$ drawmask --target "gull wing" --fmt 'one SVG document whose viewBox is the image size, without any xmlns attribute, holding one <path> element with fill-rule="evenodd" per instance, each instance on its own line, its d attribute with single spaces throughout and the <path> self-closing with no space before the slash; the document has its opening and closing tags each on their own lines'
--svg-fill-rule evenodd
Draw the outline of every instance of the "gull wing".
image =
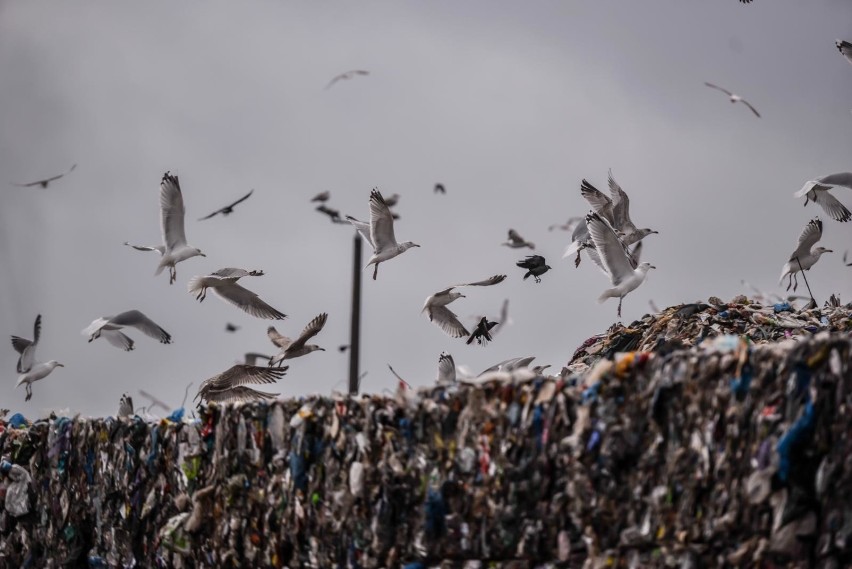
<svg viewBox="0 0 852 569">
<path fill-rule="evenodd" d="M 374 189 L 372 190 L 369 202 L 370 206 L 370 240 L 373 245 L 375 254 L 397 246 L 393 225 L 393 217 L 387 204 L 379 191 Z"/>
<path fill-rule="evenodd" d="M 307 341 L 321 331 L 325 324 L 327 319 L 327 313 L 321 313 L 308 323 L 297 339 L 291 343 L 288 349 L 292 350 L 296 350 L 304 346 Z"/>
<path fill-rule="evenodd" d="M 598 213 L 593 213 L 586 216 L 586 222 L 592 239 L 603 264 L 607 271 L 614 286 L 618 286 L 624 279 L 633 274 L 633 269 L 623 245 L 613 229 Z"/>
<path fill-rule="evenodd" d="M 703 83 L 709 87 L 720 91 L 728 95 L 732 97 L 733 93 L 723 88 L 708 82 Z"/>
<path fill-rule="evenodd" d="M 259 298 L 258 295 L 236 283 L 231 283 L 226 285 L 214 287 L 213 290 L 217 295 L 251 315 L 259 318 L 283 320 L 286 315 L 275 309 Z"/>
<path fill-rule="evenodd" d="M 643 245 L 643 241 L 639 241 L 633 248 L 629 253 L 631 264 L 634 268 L 638 266 L 640 262 L 641 254 Z"/>
<path fill-rule="evenodd" d="M 199 221 L 204 220 L 211 218 L 217 214 L 232 210 L 235 206 L 249 198 L 253 192 L 253 188 L 249 193 L 230 204 L 221 208 L 206 216 L 198 219 Z"/>
<path fill-rule="evenodd" d="M 612 225 L 614 224 L 613 213 L 613 204 L 610 198 L 598 190 L 586 180 L 584 178 L 581 183 L 581 194 L 591 206 L 594 211 L 605 218 Z"/>
<path fill-rule="evenodd" d="M 629 215 L 629 199 L 627 195 L 615 180 L 610 169 L 608 176 L 608 183 L 611 195 L 611 199 L 613 204 L 613 226 L 625 234 L 630 234 L 637 230 Z"/>
<path fill-rule="evenodd" d="M 262 276 L 265 274 L 261 271 L 251 271 L 239 268 L 222 268 L 212 273 L 208 276 L 212 276 L 224 278 L 241 278 L 247 276 Z"/>
<path fill-rule="evenodd" d="M 168 345 L 171 341 L 171 335 L 141 312 L 137 310 L 131 310 L 119 314 L 109 319 L 109 323 L 118 326 L 128 326 L 136 328 L 148 336 Z"/>
<path fill-rule="evenodd" d="M 110 330 L 104 329 L 101 333 L 101 337 L 105 338 L 110 344 L 120 349 L 127 351 L 132 351 L 134 348 L 134 340 L 118 330 Z"/>
<path fill-rule="evenodd" d="M 760 118 L 760 114 L 759 113 L 749 102 L 744 99 L 740 99 L 740 103 L 741 102 L 747 106 L 758 118 Z"/>
<path fill-rule="evenodd" d="M 273 326 L 269 326 L 267 331 L 267 335 L 274 345 L 282 349 L 286 349 L 293 341 L 289 338 L 280 334 Z"/>
<path fill-rule="evenodd" d="M 438 364 L 438 370 L 436 382 L 439 384 L 450 384 L 456 382 L 456 370 L 454 361 L 452 356 L 443 352 L 439 357 Z"/>
<path fill-rule="evenodd" d="M 457 284 L 453 285 L 444 291 L 441 291 L 445 293 L 453 288 L 469 286 L 489 286 L 501 283 L 503 281 L 507 278 L 507 275 L 495 275 L 484 280 L 468 283 Z"/>
<path fill-rule="evenodd" d="M 285 375 L 288 367 L 277 368 L 262 366 L 254 366 L 242 364 L 236 364 L 227 370 L 209 379 L 202 384 L 202 390 L 205 386 L 211 388 L 232 388 L 248 384 L 266 384 L 273 383 Z"/>
<path fill-rule="evenodd" d="M 370 245 L 372 247 L 375 249 L 372 239 L 371 234 L 371 224 L 356 219 L 356 218 L 347 215 L 346 219 L 361 235 Z"/>
<path fill-rule="evenodd" d="M 828 185 L 844 186 L 852 189 L 852 172 L 840 172 L 819 177 L 816 181 Z"/>
<path fill-rule="evenodd" d="M 166 250 L 174 250 L 186 244 L 185 231 L 184 227 L 185 209 L 182 194 L 177 176 L 171 176 L 167 171 L 163 177 L 161 183 L 160 203 L 161 211 L 161 227 Z"/>
<path fill-rule="evenodd" d="M 57 180 L 74 171 L 77 165 L 75 162 L 67 172 L 43 179 L 28 183 L 22 184 L 12 184 L 19 187 L 28 187 L 41 186 L 45 189 L 50 182 Z"/>
<path fill-rule="evenodd" d="M 165 250 L 165 247 L 161 245 L 159 246 L 146 246 L 130 244 L 129 242 L 124 242 L 124 245 L 129 246 L 137 250 L 142 251 L 156 251 L 163 255 Z"/>
<path fill-rule="evenodd" d="M 275 400 L 280 394 L 260 391 L 249 387 L 242 386 L 238 387 L 225 389 L 208 389 L 202 396 L 207 402 L 225 403 L 248 402 Z"/>
<path fill-rule="evenodd" d="M 14 348 L 20 355 L 17 365 L 17 373 L 25 373 L 31 370 L 35 362 L 34 353 L 40 337 L 41 327 L 41 314 L 36 317 L 34 324 L 33 339 L 32 341 L 15 336 L 11 336 L 11 341 Z"/>
<path fill-rule="evenodd" d="M 842 40 L 836 40 L 836 46 L 841 54 L 852 64 L 852 43 Z"/>
<path fill-rule="evenodd" d="M 430 320 L 441 328 L 445 333 L 454 338 L 457 338 L 469 335 L 467 330 L 458 319 L 457 315 L 450 310 L 445 306 L 431 306 L 426 310 Z"/>
<path fill-rule="evenodd" d="M 841 222 L 849 221 L 852 217 L 852 213 L 834 196 L 829 191 L 829 187 L 818 184 L 814 184 L 813 189 L 814 197 L 814 201 L 828 213 L 831 218 Z"/>
<path fill-rule="evenodd" d="M 822 235 L 823 226 L 822 221 L 818 218 L 813 218 L 804 228 L 798 239 L 797 246 L 790 258 L 789 261 L 793 261 L 798 257 L 802 257 L 809 254 L 811 249 L 820 239 Z"/>
</svg>

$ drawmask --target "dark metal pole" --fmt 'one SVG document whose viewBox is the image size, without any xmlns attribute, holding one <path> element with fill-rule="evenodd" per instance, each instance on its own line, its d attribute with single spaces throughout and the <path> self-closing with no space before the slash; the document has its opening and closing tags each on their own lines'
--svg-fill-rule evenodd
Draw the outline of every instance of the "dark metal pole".
<svg viewBox="0 0 852 569">
<path fill-rule="evenodd" d="M 359 371 L 360 329 L 361 272 L 362 256 L 362 238 L 356 231 L 353 243 L 353 270 L 352 293 L 352 306 L 350 336 L 349 379 L 349 394 L 354 395 L 358 394 L 360 380 Z"/>
</svg>

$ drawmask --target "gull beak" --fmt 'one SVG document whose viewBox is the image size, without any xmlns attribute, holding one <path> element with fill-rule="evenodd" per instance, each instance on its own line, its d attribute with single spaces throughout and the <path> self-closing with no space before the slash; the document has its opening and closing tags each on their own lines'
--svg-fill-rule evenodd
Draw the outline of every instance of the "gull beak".
<svg viewBox="0 0 852 569">
<path fill-rule="evenodd" d="M 59 367 L 65 367 L 64 364 L 60 363 L 55 364 Z"/>
<path fill-rule="evenodd" d="M 650 265 L 649 268 L 654 269 L 656 269 L 656 267 L 652 265 Z"/>
<path fill-rule="evenodd" d="M 823 252 L 834 252 L 833 250 L 827 249 Z"/>
<path fill-rule="evenodd" d="M 199 253 L 200 256 L 205 257 L 206 257 L 206 254 L 202 253 Z"/>
<path fill-rule="evenodd" d="M 325 348 L 317 348 L 322 351 L 326 351 Z"/>
<path fill-rule="evenodd" d="M 460 294 L 460 298 L 466 298 L 466 296 L 462 294 Z"/>
</svg>

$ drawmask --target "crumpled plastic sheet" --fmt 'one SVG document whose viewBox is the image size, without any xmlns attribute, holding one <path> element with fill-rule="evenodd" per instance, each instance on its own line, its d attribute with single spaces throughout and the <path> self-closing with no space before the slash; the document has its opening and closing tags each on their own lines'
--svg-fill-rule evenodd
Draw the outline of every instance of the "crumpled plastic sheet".
<svg viewBox="0 0 852 569">
<path fill-rule="evenodd" d="M 0 513 L 0 567 L 55 567 L 681 567 L 750 566 L 844 567 L 852 565 L 852 341 L 848 331 L 818 332 L 772 342 L 722 335 L 673 350 L 644 334 L 611 335 L 607 345 L 630 346 L 597 358 L 583 374 L 529 378 L 400 391 L 398 396 L 327 397 L 200 409 L 200 417 L 147 423 L 139 419 L 48 419 L 6 428 L 0 437 L 0 454 L 31 477 L 26 514 L 9 510 L 10 476 L 0 475 L 6 506 Z"/>
</svg>

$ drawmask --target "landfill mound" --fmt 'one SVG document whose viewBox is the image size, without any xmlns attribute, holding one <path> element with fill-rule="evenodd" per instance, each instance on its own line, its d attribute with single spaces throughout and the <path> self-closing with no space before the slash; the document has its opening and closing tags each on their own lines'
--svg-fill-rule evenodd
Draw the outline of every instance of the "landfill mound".
<svg viewBox="0 0 852 569">
<path fill-rule="evenodd" d="M 852 559 L 852 307 L 832 305 L 800 311 L 787 305 L 765 306 L 740 298 L 671 308 L 585 341 L 559 376 L 541 377 L 522 368 L 456 385 L 399 391 L 396 398 L 379 396 L 313 398 L 200 410 L 200 420 L 184 419 L 181 410 L 164 420 L 53 418 L 27 423 L 20 415 L 2 422 L 0 477 L 0 567 L 428 567 L 675 567 L 750 566 L 849 567 Z"/>
</svg>

